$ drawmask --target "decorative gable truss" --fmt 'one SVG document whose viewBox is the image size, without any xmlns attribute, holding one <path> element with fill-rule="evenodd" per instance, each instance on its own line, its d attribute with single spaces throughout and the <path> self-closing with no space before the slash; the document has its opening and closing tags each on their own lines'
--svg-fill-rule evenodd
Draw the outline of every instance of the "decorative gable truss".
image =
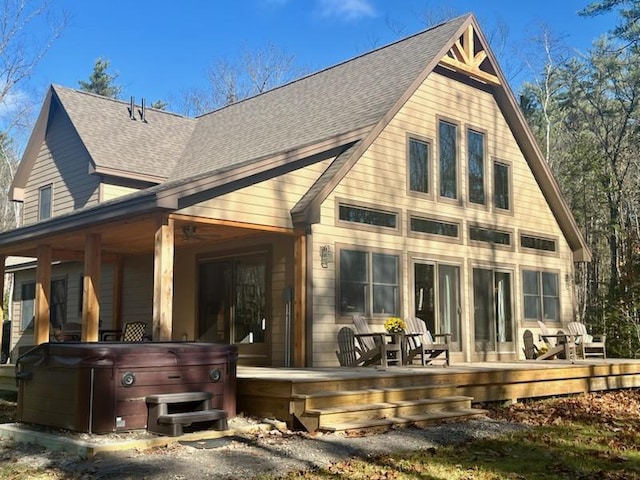
<svg viewBox="0 0 640 480">
<path fill-rule="evenodd" d="M 501 83 L 478 36 L 474 30 L 474 26 L 470 24 L 462 35 L 453 45 L 447 54 L 440 60 L 440 64 L 446 67 L 454 70 L 480 81 L 493 85 L 500 85 Z"/>
</svg>

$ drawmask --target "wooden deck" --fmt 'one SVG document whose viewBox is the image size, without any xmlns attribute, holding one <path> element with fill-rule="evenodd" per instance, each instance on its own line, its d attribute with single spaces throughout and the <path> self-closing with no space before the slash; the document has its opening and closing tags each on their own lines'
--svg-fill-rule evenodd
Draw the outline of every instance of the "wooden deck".
<svg viewBox="0 0 640 480">
<path fill-rule="evenodd" d="M 255 367 L 238 367 L 237 380 L 237 412 L 263 418 L 274 418 L 286 422 L 290 428 L 311 430 L 341 430 L 413 423 L 421 424 L 483 413 L 476 408 L 483 402 L 514 401 L 522 399 L 598 391 L 640 387 L 640 360 L 591 360 L 565 361 L 543 361 L 491 362 L 456 364 L 448 367 L 432 366 L 388 367 L 384 369 L 370 367 L 350 368 L 341 367 L 300 369 Z M 0 370 L 0 390 L 15 390 L 14 365 L 1 365 Z"/>
<path fill-rule="evenodd" d="M 421 423 L 482 412 L 470 410 L 472 404 L 501 401 L 516 401 L 522 399 L 626 388 L 640 387 L 640 360 L 607 360 L 550 361 L 491 362 L 456 364 L 449 367 L 429 366 L 425 367 L 349 368 L 295 369 L 248 367 L 238 367 L 238 411 L 260 417 L 275 418 L 285 421 L 292 428 L 335 430 L 387 425 L 395 423 Z M 442 401 L 438 406 L 433 406 L 438 400 Z"/>
</svg>

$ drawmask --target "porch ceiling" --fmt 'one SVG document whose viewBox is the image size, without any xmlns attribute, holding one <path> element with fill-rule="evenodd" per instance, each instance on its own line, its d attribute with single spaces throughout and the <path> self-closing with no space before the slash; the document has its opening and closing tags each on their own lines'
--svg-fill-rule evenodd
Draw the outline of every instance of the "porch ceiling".
<svg viewBox="0 0 640 480">
<path fill-rule="evenodd" d="M 53 251 L 53 261 L 80 260 L 84 259 L 85 239 L 86 235 L 92 233 L 100 234 L 103 255 L 129 255 L 153 253 L 155 244 L 155 234 L 159 216 L 148 214 L 127 219 L 94 225 L 86 228 L 41 235 L 33 235 L 30 239 L 3 246 L 0 250 L 0 254 L 8 256 L 17 256 L 36 257 L 38 245 L 50 245 Z M 206 219 L 200 220 L 196 217 L 174 218 L 174 240 L 176 249 L 205 244 L 210 244 L 257 235 L 265 231 L 236 225 L 231 225 Z"/>
</svg>

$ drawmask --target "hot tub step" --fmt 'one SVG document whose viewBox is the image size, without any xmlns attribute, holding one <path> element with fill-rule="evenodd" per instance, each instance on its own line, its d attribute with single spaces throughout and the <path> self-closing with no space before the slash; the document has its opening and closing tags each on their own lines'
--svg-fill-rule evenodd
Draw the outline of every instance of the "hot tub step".
<svg viewBox="0 0 640 480">
<path fill-rule="evenodd" d="M 148 412 L 147 430 L 152 433 L 174 436 L 182 435 L 185 426 L 196 424 L 202 424 L 203 429 L 212 427 L 218 430 L 227 430 L 227 411 L 211 408 L 212 393 L 196 391 L 197 392 L 185 392 L 150 395 L 146 397 Z"/>
</svg>

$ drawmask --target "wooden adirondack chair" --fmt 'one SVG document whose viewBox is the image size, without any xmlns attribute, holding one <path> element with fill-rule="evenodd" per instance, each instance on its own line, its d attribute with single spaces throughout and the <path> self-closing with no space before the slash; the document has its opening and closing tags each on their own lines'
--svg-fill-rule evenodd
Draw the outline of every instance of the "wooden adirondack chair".
<svg viewBox="0 0 640 480">
<path fill-rule="evenodd" d="M 573 360 L 576 358 L 576 336 L 573 334 L 566 334 L 560 331 L 554 335 L 543 322 L 539 320 L 538 323 L 540 330 L 540 337 L 548 347 L 548 351 L 545 353 L 537 357 L 536 360 L 540 360 L 551 359 L 555 357 Z"/>
<path fill-rule="evenodd" d="M 410 365 L 415 359 L 419 359 L 423 366 L 428 364 L 444 353 L 445 358 L 444 365 L 447 366 L 450 364 L 450 354 L 449 341 L 451 334 L 442 334 L 432 335 L 428 329 L 424 321 L 416 317 L 409 317 L 405 319 L 407 326 L 407 340 L 408 350 L 405 363 Z M 437 338 L 444 338 L 442 343 L 434 341 L 434 336 Z"/>
<path fill-rule="evenodd" d="M 353 320 L 355 331 L 354 335 L 360 355 L 358 363 L 364 366 L 373 365 L 379 365 L 386 367 L 390 364 L 402 365 L 402 342 L 390 343 L 389 339 L 397 338 L 395 335 L 384 332 L 372 332 L 365 316 L 354 315 Z"/>
<path fill-rule="evenodd" d="M 606 340 L 606 335 L 592 335 L 588 333 L 585 325 L 580 322 L 571 322 L 567 325 L 568 331 L 577 337 L 576 343 L 579 351 L 580 351 L 582 358 L 593 357 L 600 357 L 606 360 L 606 348 L 605 344 Z"/>
</svg>

